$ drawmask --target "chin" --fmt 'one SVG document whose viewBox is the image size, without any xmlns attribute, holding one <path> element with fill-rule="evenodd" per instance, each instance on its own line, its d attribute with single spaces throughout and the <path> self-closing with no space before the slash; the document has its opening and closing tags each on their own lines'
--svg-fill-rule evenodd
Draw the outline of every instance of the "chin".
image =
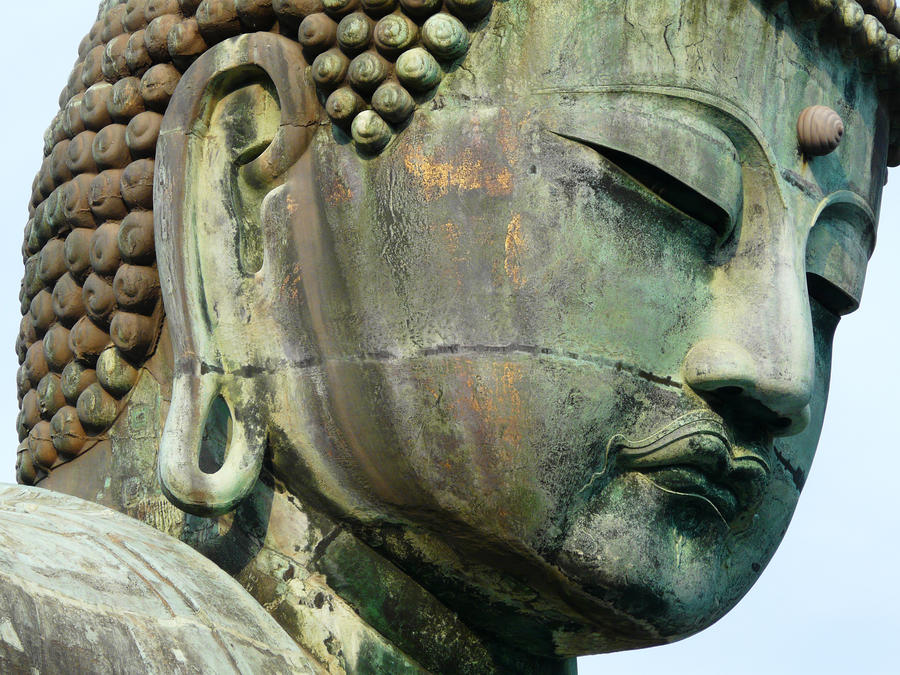
<svg viewBox="0 0 900 675">
<path fill-rule="evenodd" d="M 641 473 L 630 472 L 610 480 L 573 520 L 555 563 L 565 576 L 592 596 L 611 605 L 644 630 L 623 634 L 620 649 L 635 648 L 630 639 L 645 647 L 679 640 L 705 629 L 733 608 L 754 584 L 780 542 L 796 501 L 796 496 L 786 505 L 772 495 L 783 487 L 778 479 L 758 510 L 739 528 L 725 521 L 711 503 L 695 495 L 682 495 L 663 489 Z"/>
</svg>

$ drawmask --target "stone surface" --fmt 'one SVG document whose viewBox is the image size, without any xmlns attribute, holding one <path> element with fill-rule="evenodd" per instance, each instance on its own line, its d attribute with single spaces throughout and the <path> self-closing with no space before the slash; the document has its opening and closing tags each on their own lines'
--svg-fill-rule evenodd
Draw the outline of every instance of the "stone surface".
<svg viewBox="0 0 900 675">
<path fill-rule="evenodd" d="M 90 502 L 36 488 L 0 486 L 0 668 L 1 672 L 80 673 L 314 673 L 307 656 L 255 600 L 226 573 L 186 545 L 132 519 Z"/>
</svg>

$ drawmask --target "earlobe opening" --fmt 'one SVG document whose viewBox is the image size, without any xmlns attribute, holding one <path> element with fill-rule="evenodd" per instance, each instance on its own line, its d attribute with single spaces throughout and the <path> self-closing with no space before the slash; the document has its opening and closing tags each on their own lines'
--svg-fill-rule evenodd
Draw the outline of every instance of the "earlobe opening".
<svg viewBox="0 0 900 675">
<path fill-rule="evenodd" d="M 220 393 L 214 399 L 207 414 L 200 445 L 198 461 L 200 470 L 208 475 L 213 475 L 223 468 L 231 446 L 233 431 L 233 418 L 230 408 Z"/>
<path fill-rule="evenodd" d="M 234 509 L 255 487 L 261 470 L 266 444 L 265 429 L 248 423 L 237 416 L 221 391 L 220 376 L 216 374 L 197 377 L 184 375 L 177 378 L 173 390 L 173 398 L 163 435 L 158 462 L 158 472 L 164 494 L 174 504 L 186 512 L 205 517 L 220 515 Z M 210 428 L 218 430 L 213 438 L 207 434 Z"/>
</svg>

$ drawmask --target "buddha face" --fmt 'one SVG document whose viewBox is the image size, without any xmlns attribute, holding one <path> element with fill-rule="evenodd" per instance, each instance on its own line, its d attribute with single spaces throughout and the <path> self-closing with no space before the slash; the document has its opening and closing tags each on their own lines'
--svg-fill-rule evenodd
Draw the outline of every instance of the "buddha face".
<svg viewBox="0 0 900 675">
<path fill-rule="evenodd" d="M 340 131 L 320 129 L 283 184 L 262 202 L 267 241 L 258 278 L 273 321 L 257 318 L 257 335 L 273 365 L 258 371 L 256 407 L 266 409 L 272 468 L 295 492 L 328 503 L 376 547 L 468 619 L 533 653 L 567 656 L 663 643 L 694 633 L 721 617 L 752 585 L 784 534 L 815 452 L 827 399 L 832 337 L 840 316 L 857 307 L 874 236 L 884 170 L 885 126 L 874 95 L 839 55 L 814 51 L 815 37 L 799 31 L 782 41 L 753 2 L 737 10 L 712 3 L 533 3 L 521 17 L 514 2 L 498 6 L 466 61 L 379 156 L 359 158 Z M 797 151 L 796 124 L 801 110 L 819 103 L 841 111 L 847 131 L 837 152 L 811 161 Z"/>
</svg>

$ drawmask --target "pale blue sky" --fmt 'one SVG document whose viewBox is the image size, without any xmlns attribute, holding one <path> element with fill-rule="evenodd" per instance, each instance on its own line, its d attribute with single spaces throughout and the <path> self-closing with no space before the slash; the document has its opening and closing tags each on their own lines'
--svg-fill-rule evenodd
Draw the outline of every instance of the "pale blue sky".
<svg viewBox="0 0 900 675">
<path fill-rule="evenodd" d="M 897 479 L 900 475 L 900 445 L 898 441 L 900 369 L 898 303 L 900 290 L 900 168 L 886 191 L 877 248 L 869 269 L 862 309 L 842 322 L 836 338 L 831 400 L 818 454 L 793 521 L 782 546 L 756 586 L 734 610 L 711 629 L 678 644 L 639 652 L 592 657 L 580 660 L 580 672 L 587 675 L 704 674 L 894 673 L 899 671 L 896 642 L 900 630 L 898 568 Z M 77 44 L 92 24 L 98 0 L 6 0 L 3 4 L 5 32 L 1 47 L 3 99 L 0 126 L 5 132 L 0 201 L 5 236 L 0 255 L 0 285 L 7 299 L 0 303 L 0 384 L 0 481 L 14 482 L 15 424 L 16 413 L 14 344 L 20 318 L 17 293 L 22 274 L 21 243 L 32 179 L 40 164 L 43 132 L 58 108 L 57 99 L 75 59 Z"/>
</svg>

